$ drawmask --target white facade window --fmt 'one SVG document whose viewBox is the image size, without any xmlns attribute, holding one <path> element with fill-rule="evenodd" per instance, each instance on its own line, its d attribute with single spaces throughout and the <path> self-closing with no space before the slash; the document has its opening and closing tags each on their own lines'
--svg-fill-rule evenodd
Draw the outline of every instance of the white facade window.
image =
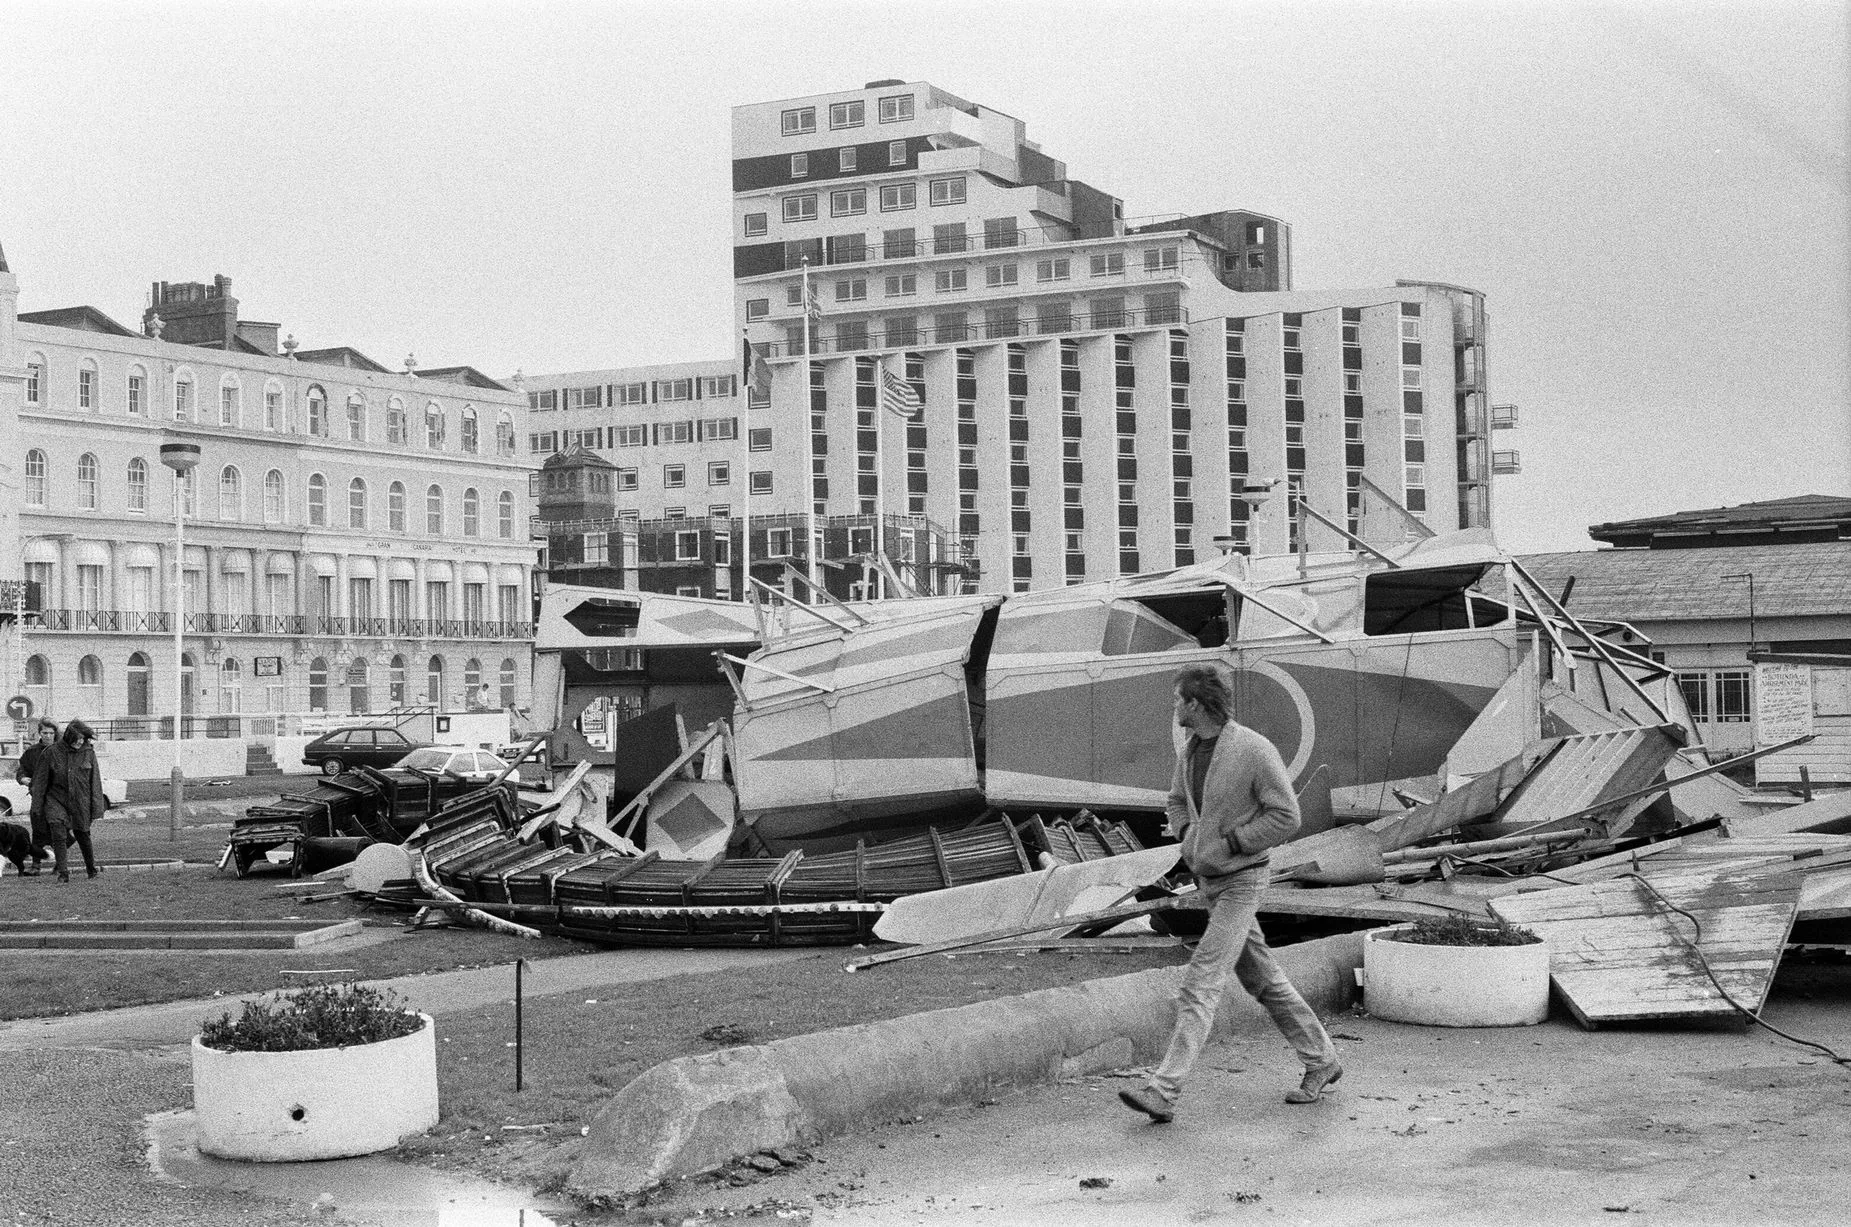
<svg viewBox="0 0 1851 1227">
<path fill-rule="evenodd" d="M 813 106 L 786 110 L 781 113 L 781 135 L 789 136 L 816 132 L 816 111 Z"/>
<path fill-rule="evenodd" d="M 866 213 L 867 193 L 865 188 L 850 189 L 833 191 L 830 195 L 831 216 L 851 216 Z"/>
<path fill-rule="evenodd" d="M 885 294 L 889 297 L 897 297 L 912 296 L 917 293 L 917 275 L 912 273 L 890 275 L 885 278 Z"/>
<path fill-rule="evenodd" d="M 326 496 L 326 478 L 321 474 L 317 473 L 310 476 L 307 483 L 307 508 L 309 525 L 326 527 L 327 519 Z"/>
<path fill-rule="evenodd" d="M 882 211 L 910 210 L 916 207 L 917 185 L 912 183 L 883 185 L 879 190 L 879 206 Z"/>
<path fill-rule="evenodd" d="M 364 441 L 366 437 L 366 405 L 363 395 L 354 392 L 348 399 L 346 410 L 346 436 L 349 441 Z"/>
<path fill-rule="evenodd" d="M 281 523 L 285 517 L 284 478 L 280 471 L 273 469 L 266 473 L 264 481 L 264 503 L 263 514 L 265 523 Z"/>
<path fill-rule="evenodd" d="M 763 319 L 769 315 L 769 299 L 759 298 L 755 299 L 748 299 L 746 303 L 746 317 L 748 321 Z"/>
<path fill-rule="evenodd" d="M 441 486 L 433 484 L 427 488 L 427 533 L 434 536 L 441 536 L 444 531 L 445 509 L 445 496 Z"/>
<path fill-rule="evenodd" d="M 1179 249 L 1175 246 L 1166 246 L 1144 250 L 1144 268 L 1147 273 L 1169 272 L 1177 270 L 1178 265 Z"/>
<path fill-rule="evenodd" d="M 1124 254 L 1120 252 L 1102 252 L 1093 254 L 1090 258 L 1090 275 L 1094 277 L 1123 275 L 1124 271 Z"/>
<path fill-rule="evenodd" d="M 842 173 L 854 172 L 857 168 L 857 149 L 851 146 L 843 148 L 838 151 L 838 171 Z"/>
<path fill-rule="evenodd" d="M 148 477 L 148 465 L 144 459 L 137 457 L 130 460 L 127 470 L 127 507 L 132 512 L 147 512 Z"/>
<path fill-rule="evenodd" d="M 234 382 L 228 382 L 221 385 L 218 425 L 236 427 L 241 426 L 241 388 Z"/>
<path fill-rule="evenodd" d="M 938 270 L 935 274 L 935 290 L 940 293 L 964 291 L 967 287 L 967 270 L 960 268 Z"/>
<path fill-rule="evenodd" d="M 1070 276 L 1070 261 L 1066 258 L 1039 260 L 1036 266 L 1037 280 L 1043 282 L 1068 280 Z"/>
<path fill-rule="evenodd" d="M 890 167 L 902 167 L 906 165 L 907 159 L 907 143 L 903 140 L 896 140 L 888 143 L 888 162 Z"/>
<path fill-rule="evenodd" d="M 675 540 L 675 557 L 677 561 L 696 560 L 700 559 L 700 533 L 696 531 L 678 531 L 674 534 Z"/>
<path fill-rule="evenodd" d="M 406 530 L 406 491 L 402 482 L 394 481 L 388 486 L 388 530 L 402 532 Z"/>
<path fill-rule="evenodd" d="M 446 418 L 441 406 L 433 402 L 427 406 L 425 415 L 426 435 L 426 445 L 429 449 L 438 450 L 444 446 L 446 431 Z"/>
<path fill-rule="evenodd" d="M 658 400 L 664 402 L 683 401 L 693 399 L 693 382 L 690 377 L 680 379 L 659 381 L 658 387 Z M 672 440 L 680 442 L 691 441 L 691 436 Z M 672 441 L 664 437 L 663 441 Z M 680 423 L 684 428 L 687 423 Z"/>
<path fill-rule="evenodd" d="M 792 534 L 788 528 L 774 528 L 767 531 L 767 555 L 771 557 L 783 557 L 790 556 L 791 552 Z"/>
<path fill-rule="evenodd" d="M 809 173 L 809 153 L 797 153 L 790 156 L 790 177 L 795 178 L 807 177 Z"/>
<path fill-rule="evenodd" d="M 87 364 L 78 371 L 78 407 L 84 410 L 94 410 L 97 406 L 96 396 L 97 384 L 97 372 L 94 367 Z"/>
<path fill-rule="evenodd" d="M 466 454 L 480 454 L 480 431 L 478 414 L 473 406 L 465 406 L 462 412 L 461 425 L 461 447 Z"/>
<path fill-rule="evenodd" d="M 514 538 L 515 516 L 515 506 L 513 492 L 503 491 L 498 498 L 498 535 L 501 539 L 510 540 Z"/>
<path fill-rule="evenodd" d="M 647 445 L 647 426 L 640 424 L 613 427 L 609 429 L 610 445 L 614 448 L 640 446 Z"/>
<path fill-rule="evenodd" d="M 1420 341 L 1420 318 L 1405 318 L 1400 319 L 1400 331 L 1401 339 L 1405 341 Z"/>
<path fill-rule="evenodd" d="M 357 477 L 350 481 L 348 493 L 349 528 L 363 531 L 368 525 L 368 489 L 364 480 Z"/>
<path fill-rule="evenodd" d="M 618 468 L 615 474 L 615 488 L 622 492 L 632 492 L 638 490 L 639 470 L 635 468 Z"/>
<path fill-rule="evenodd" d="M 176 379 L 174 390 L 173 418 L 178 421 L 191 421 L 193 416 L 194 388 L 190 376 L 184 376 Z"/>
<path fill-rule="evenodd" d="M 744 234 L 749 237 L 766 235 L 768 231 L 768 214 L 761 212 L 754 212 L 743 215 Z"/>
<path fill-rule="evenodd" d="M 1402 371 L 1402 388 L 1407 389 L 1417 389 L 1421 387 L 1421 368 L 1417 366 L 1403 366 Z"/>
<path fill-rule="evenodd" d="M 328 432 L 326 394 L 319 386 L 313 386 L 307 391 L 307 407 L 308 415 L 307 428 L 310 435 L 324 438 Z"/>
<path fill-rule="evenodd" d="M 76 568 L 77 590 L 77 609 L 86 612 L 98 612 L 102 606 L 103 566 L 96 564 L 78 564 Z M 80 663 L 79 680 L 84 685 L 83 671 Z M 99 676 L 91 684 L 101 684 Z M 95 657 L 85 658 L 94 663 Z"/>
<path fill-rule="evenodd" d="M 756 470 L 749 473 L 749 490 L 752 495 L 770 494 L 773 489 L 773 473 L 768 470 Z M 788 554 L 788 536 L 784 552 Z"/>
<path fill-rule="evenodd" d="M 703 439 L 710 441 L 728 441 L 737 439 L 738 423 L 736 417 L 703 419 L 701 432 Z M 730 380 L 730 376 L 725 378 Z"/>
<path fill-rule="evenodd" d="M 850 278 L 836 281 L 834 286 L 835 300 L 839 302 L 853 302 L 864 301 L 867 296 L 867 282 L 865 278 Z"/>
<path fill-rule="evenodd" d="M 470 487 L 465 490 L 463 497 L 463 532 L 465 536 L 475 537 L 480 535 L 480 497 L 477 489 Z"/>
<path fill-rule="evenodd" d="M 42 359 L 34 358 L 28 361 L 26 369 L 27 375 L 25 389 L 25 404 L 32 406 L 42 405 L 46 389 L 46 367 Z"/>
<path fill-rule="evenodd" d="M 1016 285 L 1018 281 L 1018 266 L 1014 264 L 988 265 L 985 270 L 985 277 L 986 285 L 991 288 Z"/>
<path fill-rule="evenodd" d="M 280 432 L 286 430 L 286 425 L 283 407 L 283 392 L 279 389 L 266 389 L 264 396 L 265 415 L 264 420 L 264 430 L 271 432 Z"/>
<path fill-rule="evenodd" d="M 914 117 L 915 111 L 914 96 L 910 94 L 882 97 L 878 103 L 880 123 L 911 121 Z"/>
<path fill-rule="evenodd" d="M 128 414 L 139 416 L 145 414 L 147 408 L 146 393 L 146 375 L 135 369 L 128 376 L 127 387 L 126 410 Z"/>
<path fill-rule="evenodd" d="M 647 385 L 644 381 L 616 385 L 616 403 L 622 405 L 643 404 L 647 402 Z"/>
<path fill-rule="evenodd" d="M 730 481 L 730 464 L 725 461 L 709 461 L 707 468 L 707 482 L 709 486 L 727 486 Z"/>
<path fill-rule="evenodd" d="M 705 399 L 722 399 L 736 394 L 735 377 L 729 374 L 720 376 L 704 376 L 700 378 L 701 397 Z"/>
<path fill-rule="evenodd" d="M 81 510 L 96 510 L 98 506 L 98 491 L 99 479 L 98 462 L 95 455 L 87 453 L 80 457 L 77 466 L 77 484 L 78 506 Z"/>
<path fill-rule="evenodd" d="M 219 519 L 226 521 L 238 521 L 243 519 L 242 482 L 241 473 L 235 466 L 225 466 L 221 473 L 219 496 Z"/>
<path fill-rule="evenodd" d="M 961 204 L 966 202 L 966 187 L 964 178 L 961 176 L 953 178 L 934 179 L 929 181 L 929 203 L 934 206 Z"/>
<path fill-rule="evenodd" d="M 663 465 L 663 482 L 664 488 L 671 489 L 682 488 L 685 484 L 685 466 L 680 464 Z"/>
<path fill-rule="evenodd" d="M 858 100 L 831 104 L 829 110 L 829 124 L 832 129 L 858 127 L 865 123 L 865 102 Z"/>
<path fill-rule="evenodd" d="M 817 194 L 808 194 L 786 197 L 782 202 L 782 219 L 787 222 L 797 222 L 817 219 Z"/>
</svg>

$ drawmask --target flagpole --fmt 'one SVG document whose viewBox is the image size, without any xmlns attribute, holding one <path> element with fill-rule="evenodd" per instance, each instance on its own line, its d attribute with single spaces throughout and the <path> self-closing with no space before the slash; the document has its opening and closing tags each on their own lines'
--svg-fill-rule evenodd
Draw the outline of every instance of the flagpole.
<svg viewBox="0 0 1851 1227">
<path fill-rule="evenodd" d="M 741 601 L 749 600 L 752 592 L 751 575 L 750 499 L 751 491 L 749 414 L 753 390 L 753 372 L 749 335 L 742 331 L 747 359 L 741 373 L 739 388 L 742 399 L 739 436 L 741 463 L 739 476 L 742 504 L 740 555 L 742 562 L 741 583 L 738 596 Z"/>
<path fill-rule="evenodd" d="M 802 263 L 805 330 L 805 377 L 801 391 L 802 401 L 802 422 L 808 444 L 807 450 L 811 460 L 809 471 L 805 476 L 806 510 L 806 555 L 811 599 L 815 600 L 819 569 L 814 471 L 815 452 L 814 433 L 811 427 L 815 346 L 814 321 L 816 310 L 810 282 L 810 263 L 806 254 Z"/>
<path fill-rule="evenodd" d="M 884 418 L 888 411 L 885 405 L 886 390 L 885 381 L 888 375 L 887 359 L 883 356 L 879 363 L 873 412 L 875 421 L 875 493 L 874 498 L 875 524 L 873 536 L 874 557 L 873 568 L 876 578 L 875 591 L 877 599 L 886 597 L 886 578 L 881 562 L 884 552 L 884 494 L 885 490 L 884 467 Z"/>
</svg>

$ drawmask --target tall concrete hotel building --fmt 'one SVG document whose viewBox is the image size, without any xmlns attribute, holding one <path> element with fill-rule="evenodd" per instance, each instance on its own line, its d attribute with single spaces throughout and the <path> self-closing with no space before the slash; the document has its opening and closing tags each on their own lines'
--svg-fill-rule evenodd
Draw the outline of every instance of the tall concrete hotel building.
<svg viewBox="0 0 1851 1227">
<path fill-rule="evenodd" d="M 1357 290 L 1293 291 L 1290 228 L 1277 218 L 1244 211 L 1128 219 L 1122 201 L 1077 179 L 1027 137 L 1024 122 L 922 82 L 876 81 L 861 89 L 736 107 L 733 125 L 735 323 L 772 369 L 770 393 L 742 404 L 752 437 L 746 479 L 725 510 L 777 515 L 867 516 L 876 509 L 942 526 L 946 562 L 965 590 L 1020 591 L 1183 565 L 1224 551 L 1275 552 L 1347 548 L 1342 536 L 1296 513 L 1296 500 L 1369 539 L 1398 539 L 1412 527 L 1395 503 L 1435 530 L 1488 524 L 1491 468 L 1483 295 L 1466 288 L 1414 281 Z M 573 413 L 555 399 L 565 418 L 552 446 L 595 423 L 647 424 L 654 405 Z M 908 423 L 887 415 L 877 449 L 882 380 L 887 371 L 913 386 L 924 408 Z M 574 376 L 527 381 L 564 399 Z"/>
</svg>

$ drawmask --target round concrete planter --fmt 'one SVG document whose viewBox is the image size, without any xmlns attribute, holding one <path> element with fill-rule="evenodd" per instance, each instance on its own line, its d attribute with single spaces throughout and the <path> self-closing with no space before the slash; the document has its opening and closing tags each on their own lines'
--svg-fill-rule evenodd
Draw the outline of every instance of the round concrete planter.
<svg viewBox="0 0 1851 1227">
<path fill-rule="evenodd" d="M 1398 925 L 1366 932 L 1363 945 L 1365 1007 L 1371 1015 L 1386 1020 L 1437 1026 L 1478 1027 L 1536 1025 L 1548 1014 L 1549 983 L 1549 949 L 1546 941 L 1514 946 L 1454 946 L 1414 944 L 1390 936 L 1412 927 Z"/>
<path fill-rule="evenodd" d="M 433 1019 L 421 1013 L 422 1027 L 410 1035 L 375 1043 L 338 1048 L 284 1052 L 231 1052 L 208 1048 L 195 1036 L 192 1047 L 193 1089 L 198 1147 L 204 1153 L 225 1158 L 271 1162 L 332 1159 L 376 1152 L 435 1125 L 439 1116 Z"/>
</svg>

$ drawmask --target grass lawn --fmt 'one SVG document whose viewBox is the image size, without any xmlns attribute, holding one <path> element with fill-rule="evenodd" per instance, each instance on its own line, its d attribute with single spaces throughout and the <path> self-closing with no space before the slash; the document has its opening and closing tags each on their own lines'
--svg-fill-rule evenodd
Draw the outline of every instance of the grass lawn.
<svg viewBox="0 0 1851 1227">
<path fill-rule="evenodd" d="M 616 987 L 593 994 L 529 999 L 524 1010 L 524 1091 L 514 1092 L 513 1008 L 503 1007 L 440 1019 L 438 1051 L 442 1120 L 431 1133 L 404 1143 L 402 1151 L 438 1165 L 463 1168 L 542 1190 L 556 1189 L 577 1159 L 581 1132 L 612 1095 L 638 1074 L 662 1061 L 744 1043 L 759 1043 L 835 1027 L 869 1022 L 1181 963 L 1188 953 L 1180 948 L 1114 953 L 967 954 L 929 956 L 847 974 L 840 969 L 851 948 L 828 948 L 813 956 L 757 970 L 713 972 Z"/>
<path fill-rule="evenodd" d="M 301 987 L 303 977 L 282 975 L 283 969 L 353 968 L 357 979 L 391 977 L 581 952 L 595 947 L 555 937 L 531 943 L 470 929 L 442 929 L 408 939 L 327 953 L 319 948 L 242 952 L 0 951 L 0 1019 L 56 1015 L 175 1000 Z M 10 869 L 0 881 L 0 921 L 57 920 L 262 920 L 290 918 L 336 921 L 357 917 L 370 925 L 399 926 L 409 914 L 367 907 L 349 898 L 302 904 L 292 886 L 307 892 L 313 885 L 276 871 L 239 879 L 214 867 L 229 833 L 229 816 L 256 800 L 247 797 L 230 803 L 191 805 L 187 822 L 172 840 L 166 809 L 117 811 L 93 828 L 93 844 L 101 862 L 184 860 L 184 868 L 132 871 L 117 864 L 94 879 L 84 878 L 79 851 L 72 847 L 73 881 L 60 885 L 50 874 L 20 879 Z"/>
</svg>

